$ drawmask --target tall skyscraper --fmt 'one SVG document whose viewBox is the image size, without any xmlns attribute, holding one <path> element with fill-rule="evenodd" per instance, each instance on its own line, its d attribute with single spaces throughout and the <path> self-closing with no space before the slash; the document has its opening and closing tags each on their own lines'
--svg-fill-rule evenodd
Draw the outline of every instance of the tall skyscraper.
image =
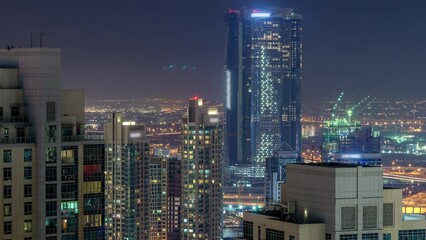
<svg viewBox="0 0 426 240">
<path fill-rule="evenodd" d="M 0 199 L 0 239 L 98 239 L 103 237 L 103 140 L 87 137 L 84 131 L 84 92 L 80 90 L 60 90 L 61 49 L 44 48 L 32 48 L 28 49 L 0 49 L 0 151 L 2 155 L 0 163 L 0 170 L 3 174 L 0 188 L 3 193 Z"/>
<path fill-rule="evenodd" d="M 301 129 L 300 125 L 301 97 L 300 89 L 302 74 L 302 44 L 301 40 L 302 30 L 301 22 L 303 17 L 291 9 L 273 8 L 267 11 L 251 10 L 230 10 L 225 16 L 225 60 L 226 84 L 225 111 L 226 115 L 225 128 L 225 155 L 226 161 L 229 165 L 240 164 L 249 164 L 264 167 L 264 162 L 266 158 L 271 156 L 283 144 L 288 147 L 287 151 L 294 151 L 300 155 L 300 141 Z"/>
<path fill-rule="evenodd" d="M 150 208 L 149 203 L 149 143 L 145 137 L 145 129 L 144 125 L 138 125 L 133 122 L 125 122 L 122 114 L 114 113 L 111 120 L 104 127 L 106 152 L 105 189 L 105 202 L 106 210 L 105 223 L 107 238 L 113 240 L 121 239 L 126 240 L 149 239 L 149 212 Z"/>
<path fill-rule="evenodd" d="M 222 160 L 221 156 L 222 148 L 222 128 L 219 120 L 218 109 L 204 106 L 203 99 L 195 97 L 189 100 L 189 105 L 187 114 L 183 116 L 182 124 L 181 171 L 182 194 L 181 201 L 181 239 L 199 239 L 212 240 L 221 238 L 222 222 L 222 197 L 223 199 L 221 179 L 222 174 Z"/>
</svg>

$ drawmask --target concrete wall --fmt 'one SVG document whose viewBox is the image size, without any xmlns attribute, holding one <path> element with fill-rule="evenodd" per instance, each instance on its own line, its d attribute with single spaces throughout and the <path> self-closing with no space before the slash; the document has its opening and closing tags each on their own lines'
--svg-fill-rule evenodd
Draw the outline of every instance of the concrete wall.
<svg viewBox="0 0 426 240">
<path fill-rule="evenodd" d="M 18 79 L 18 69 L 16 68 L 0 68 L 0 89 L 17 89 L 19 88 Z"/>
<path fill-rule="evenodd" d="M 332 238 L 338 238 L 339 234 L 359 234 L 373 232 L 381 234 L 381 230 L 383 226 L 382 218 L 383 196 L 382 169 L 378 167 L 365 167 L 357 166 L 339 167 L 316 165 L 291 164 L 287 166 L 287 181 L 286 186 L 287 190 L 286 197 L 287 201 L 296 201 L 296 214 L 298 219 L 303 222 L 306 221 L 322 222 L 326 223 L 325 229 L 326 233 L 332 234 Z M 377 228 L 373 229 L 363 229 L 363 206 L 377 206 Z M 356 211 L 356 225 L 354 229 L 348 230 L 342 229 L 341 223 L 342 207 L 355 207 Z"/>
<path fill-rule="evenodd" d="M 62 104 L 62 115 L 75 116 L 76 118 L 77 123 L 81 123 L 84 124 L 85 122 L 85 115 L 84 111 L 85 103 L 85 97 L 84 90 L 80 89 L 68 89 L 64 90 L 61 90 Z"/>
</svg>

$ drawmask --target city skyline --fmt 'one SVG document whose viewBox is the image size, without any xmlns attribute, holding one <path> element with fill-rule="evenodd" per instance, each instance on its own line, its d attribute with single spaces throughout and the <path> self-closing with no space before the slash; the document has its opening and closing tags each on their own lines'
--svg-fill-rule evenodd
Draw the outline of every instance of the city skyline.
<svg viewBox="0 0 426 240">
<path fill-rule="evenodd" d="M 308 98 L 335 95 L 343 89 L 351 89 L 354 95 L 376 94 L 388 96 L 422 97 L 422 78 L 426 73 L 420 64 L 425 60 L 424 47 L 426 35 L 418 30 L 424 28 L 425 17 L 422 13 L 426 6 L 425 2 L 419 0 L 406 3 L 394 0 L 388 1 L 337 1 L 321 2 L 312 0 L 304 1 L 290 0 L 281 5 L 276 1 L 266 1 L 262 6 L 255 1 L 214 1 L 202 3 L 198 1 L 172 2 L 163 1 L 118 3 L 94 1 L 59 2 L 48 0 L 41 2 L 22 1 L 3 3 L 1 15 L 4 20 L 0 25 L 6 34 L 1 39 L 0 46 L 30 47 L 30 33 L 33 32 L 33 46 L 39 46 L 39 34 L 43 32 L 43 47 L 62 47 L 64 56 L 62 76 L 65 88 L 75 88 L 84 85 L 89 97 L 123 97 L 126 91 L 126 96 L 170 96 L 182 98 L 197 95 L 216 100 L 221 99 L 224 81 L 222 69 L 223 63 L 223 23 L 222 18 L 227 8 L 254 7 L 262 8 L 270 4 L 296 8 L 305 15 L 304 28 L 304 73 L 302 98 Z M 174 41 L 168 40 L 171 34 Z"/>
<path fill-rule="evenodd" d="M 264 239 L 281 240 L 353 240 L 426 239 L 426 207 L 423 197 L 426 193 L 426 99 L 423 92 L 426 69 L 421 65 L 426 58 L 424 26 L 426 3 L 416 0 L 404 4 L 399 0 L 356 1 L 280 0 L 144 1 L 21 0 L 5 2 L 0 11 L 0 26 L 6 34 L 0 37 L 0 180 L 0 239 L 80 240 L 85 239 L 132 240 L 140 239 L 159 240 L 197 239 L 202 240 Z"/>
</svg>

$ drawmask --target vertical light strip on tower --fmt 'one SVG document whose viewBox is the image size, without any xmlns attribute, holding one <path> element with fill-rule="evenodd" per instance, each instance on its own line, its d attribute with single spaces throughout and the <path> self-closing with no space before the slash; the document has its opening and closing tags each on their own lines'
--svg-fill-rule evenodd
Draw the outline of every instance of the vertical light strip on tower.
<svg viewBox="0 0 426 240">
<path fill-rule="evenodd" d="M 226 97 L 227 95 L 226 100 L 226 105 L 227 109 L 231 109 L 231 72 L 228 70 L 226 70 Z"/>
</svg>

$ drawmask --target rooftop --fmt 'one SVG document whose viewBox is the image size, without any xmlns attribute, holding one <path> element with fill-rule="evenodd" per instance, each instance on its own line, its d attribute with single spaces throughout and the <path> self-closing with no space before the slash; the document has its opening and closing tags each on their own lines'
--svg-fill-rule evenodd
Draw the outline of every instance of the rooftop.
<svg viewBox="0 0 426 240">
<path fill-rule="evenodd" d="M 381 167 L 379 166 L 359 165 L 355 164 L 350 164 L 334 162 L 321 162 L 319 163 L 295 163 L 295 165 L 300 165 L 315 166 L 319 167 L 336 168 L 348 168 L 365 167 Z"/>
<path fill-rule="evenodd" d="M 294 216 L 287 214 L 283 214 L 282 210 L 278 209 L 273 209 L 275 210 L 268 210 L 256 212 L 257 211 L 249 211 L 250 213 L 255 214 L 263 215 L 269 217 L 269 219 L 274 220 L 291 223 L 296 224 L 317 224 L 322 223 L 324 222 L 312 221 L 312 219 L 308 219 L 305 221 L 304 221 L 296 216 Z"/>
</svg>

